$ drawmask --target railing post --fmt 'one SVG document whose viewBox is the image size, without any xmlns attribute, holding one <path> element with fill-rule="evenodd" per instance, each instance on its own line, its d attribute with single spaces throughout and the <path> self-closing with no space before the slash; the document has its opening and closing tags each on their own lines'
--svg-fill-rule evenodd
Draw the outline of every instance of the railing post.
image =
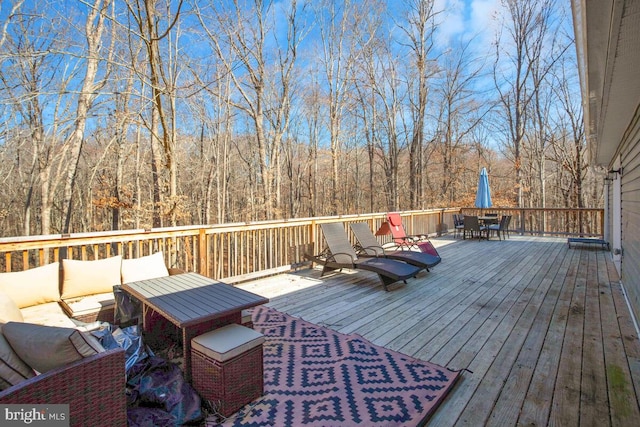
<svg viewBox="0 0 640 427">
<path fill-rule="evenodd" d="M 316 221 L 312 220 L 309 226 L 310 228 L 310 233 L 309 233 L 311 240 L 312 254 L 315 254 L 319 252 L 319 250 L 316 233 Z"/>
<path fill-rule="evenodd" d="M 208 276 L 207 253 L 207 241 L 206 234 L 204 229 L 200 229 L 199 232 L 198 237 L 197 260 L 197 264 L 196 268 L 198 273 L 205 276 Z"/>
<path fill-rule="evenodd" d="M 605 216 L 604 211 L 603 209 L 598 211 L 600 218 L 600 233 L 602 237 L 603 239 L 605 235 Z"/>
<path fill-rule="evenodd" d="M 522 207 L 520 210 L 520 234 L 521 236 L 524 235 L 525 229 L 525 211 Z"/>
</svg>

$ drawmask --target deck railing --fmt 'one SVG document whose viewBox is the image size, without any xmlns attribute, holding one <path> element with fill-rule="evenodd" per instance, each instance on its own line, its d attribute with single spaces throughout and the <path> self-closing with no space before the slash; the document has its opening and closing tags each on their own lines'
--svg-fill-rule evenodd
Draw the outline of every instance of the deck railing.
<svg viewBox="0 0 640 427">
<path fill-rule="evenodd" d="M 304 256 L 305 252 L 317 254 L 324 248 L 319 225 L 324 222 L 341 221 L 346 222 L 367 222 L 372 230 L 377 230 L 385 220 L 385 213 L 366 214 L 213 225 L 131 230 L 89 233 L 74 233 L 65 235 L 29 236 L 9 238 L 0 238 L 0 271 L 8 272 L 24 270 L 64 259 L 95 260 L 121 254 L 125 258 L 135 258 L 163 250 L 167 266 L 198 272 L 206 276 L 232 283 L 308 266 L 308 262 Z M 573 223 L 577 220 L 588 222 L 581 228 L 589 230 L 583 235 L 601 235 L 603 227 L 603 211 L 599 209 L 575 210 L 528 210 L 497 209 L 491 211 L 506 214 L 513 214 L 515 219 L 510 228 L 521 233 L 575 235 L 582 230 Z M 452 229 L 452 214 L 461 212 L 472 215 L 475 211 L 471 209 L 447 208 L 402 212 L 403 222 L 408 233 L 426 233 L 437 236 Z M 390 240 L 389 236 L 383 236 L 381 243 Z"/>
<path fill-rule="evenodd" d="M 512 215 L 512 220 L 509 227 L 511 231 L 521 234 L 543 236 L 551 236 L 555 235 L 589 237 L 602 237 L 604 228 L 604 210 L 588 208 L 579 209 L 559 208 L 503 208 L 491 209 L 462 208 L 461 213 L 469 215 L 480 215 L 486 212 L 498 213 L 500 215 Z"/>
</svg>

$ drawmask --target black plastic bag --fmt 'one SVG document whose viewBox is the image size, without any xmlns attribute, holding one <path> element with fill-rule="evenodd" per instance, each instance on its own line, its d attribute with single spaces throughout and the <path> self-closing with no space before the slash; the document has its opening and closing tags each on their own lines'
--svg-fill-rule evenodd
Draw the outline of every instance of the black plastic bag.
<svg viewBox="0 0 640 427">
<path fill-rule="evenodd" d="M 127 384 L 132 398 L 139 407 L 162 408 L 175 418 L 175 426 L 193 422 L 202 419 L 204 415 L 201 409 L 201 398 L 193 388 L 184 379 L 183 374 L 177 365 L 159 357 L 151 356 L 134 365 L 128 375 Z"/>
<path fill-rule="evenodd" d="M 113 331 L 111 326 L 91 333 L 97 337 L 102 346 L 106 349 L 111 349 L 120 347 L 125 349 L 125 367 L 127 374 L 135 364 L 153 354 L 153 353 L 144 343 L 140 331 L 140 327 L 137 325 L 121 328 L 116 327 Z"/>
<path fill-rule="evenodd" d="M 114 285 L 113 290 L 115 302 L 114 324 L 124 327 L 130 326 L 136 324 L 140 324 L 142 320 L 142 307 L 141 302 L 121 289 L 121 285 Z"/>
<path fill-rule="evenodd" d="M 172 427 L 176 425 L 176 420 L 174 416 L 160 408 L 142 407 L 127 408 L 127 415 L 128 427 Z"/>
</svg>

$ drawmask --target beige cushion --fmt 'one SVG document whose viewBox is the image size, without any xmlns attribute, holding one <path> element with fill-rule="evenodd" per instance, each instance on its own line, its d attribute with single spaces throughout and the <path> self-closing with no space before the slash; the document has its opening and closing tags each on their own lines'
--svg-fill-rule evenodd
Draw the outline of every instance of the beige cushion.
<svg viewBox="0 0 640 427">
<path fill-rule="evenodd" d="M 23 361 L 19 357 L 7 341 L 0 330 L 0 391 L 10 386 L 15 385 L 35 375 L 34 371 Z"/>
<path fill-rule="evenodd" d="M 21 311 L 25 322 L 34 324 L 72 328 L 76 326 L 76 325 L 68 316 L 58 302 L 51 302 L 53 303 L 42 304 L 35 306 L 24 308 Z"/>
<path fill-rule="evenodd" d="M 10 322 L 4 325 L 3 330 L 6 339 L 19 357 L 37 371 L 43 373 L 81 359 L 105 351 L 97 339 L 90 334 L 73 329 L 14 322 Z"/>
<path fill-rule="evenodd" d="M 63 259 L 63 270 L 62 299 L 68 299 L 97 294 L 112 292 L 114 285 L 120 284 L 120 274 L 122 259 L 120 255 L 100 260 L 90 261 L 86 261 Z"/>
<path fill-rule="evenodd" d="M 114 292 L 109 292 L 107 293 L 97 294 L 63 301 L 62 304 L 65 311 L 70 317 L 78 317 L 87 314 L 99 312 L 102 310 L 113 308 L 115 304 Z"/>
<path fill-rule="evenodd" d="M 164 260 L 163 253 L 160 251 L 148 256 L 131 259 L 124 259 L 122 262 L 122 283 L 129 283 L 137 281 L 151 279 L 159 277 L 165 277 L 169 275 L 169 273 Z"/>
<path fill-rule="evenodd" d="M 13 300 L 7 293 L 0 291 L 0 325 L 6 323 L 10 321 L 14 321 L 21 322 L 24 320 L 21 311 Z"/>
<path fill-rule="evenodd" d="M 60 300 L 59 281 L 59 263 L 55 262 L 44 266 L 18 272 L 0 273 L 0 290 L 8 294 L 14 301 L 19 308 L 27 307 Z"/>
<path fill-rule="evenodd" d="M 192 339 L 192 349 L 196 350 L 219 362 L 224 362 L 233 358 L 255 347 L 264 343 L 265 339 L 262 334 L 252 329 L 236 324 L 231 324 L 198 336 Z"/>
</svg>

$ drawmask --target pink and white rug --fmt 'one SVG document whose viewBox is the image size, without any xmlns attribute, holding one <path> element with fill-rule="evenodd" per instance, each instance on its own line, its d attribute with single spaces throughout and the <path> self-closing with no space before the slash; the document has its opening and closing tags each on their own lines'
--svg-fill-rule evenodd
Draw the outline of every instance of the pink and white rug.
<svg viewBox="0 0 640 427">
<path fill-rule="evenodd" d="M 460 374 L 437 365 L 377 346 L 358 335 L 346 335 L 299 319 L 267 307 L 259 307 L 253 311 L 254 328 L 265 335 L 264 354 L 264 395 L 245 407 L 224 422 L 222 426 L 412 426 L 424 423 L 453 386 Z"/>
</svg>

